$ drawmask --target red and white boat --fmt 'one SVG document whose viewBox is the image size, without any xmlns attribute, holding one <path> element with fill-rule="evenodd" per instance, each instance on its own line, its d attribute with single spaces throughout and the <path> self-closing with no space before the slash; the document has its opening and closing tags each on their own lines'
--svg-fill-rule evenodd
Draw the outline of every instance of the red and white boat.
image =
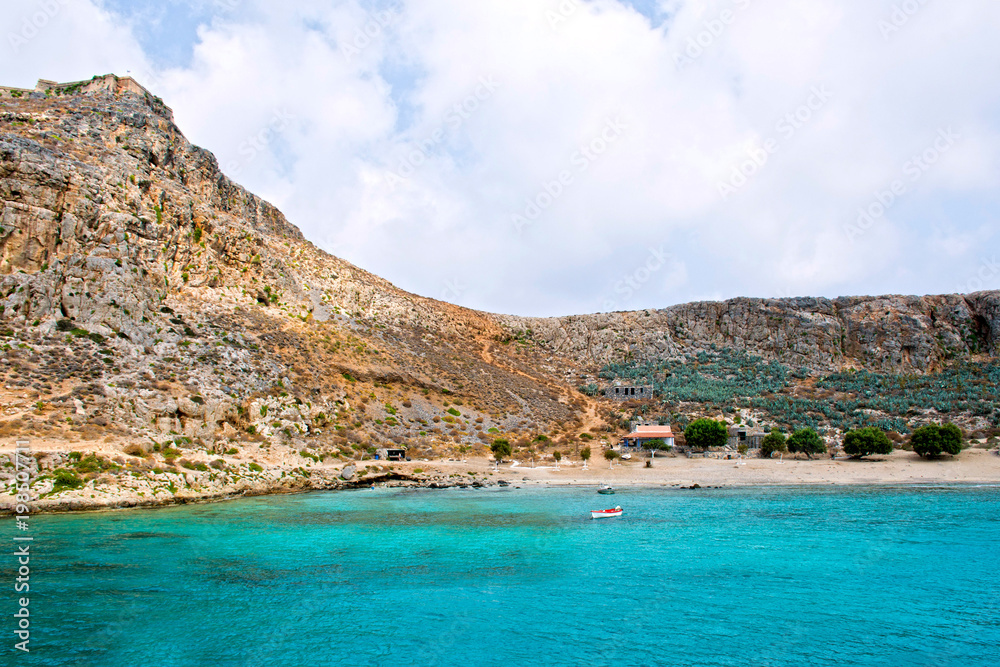
<svg viewBox="0 0 1000 667">
<path fill-rule="evenodd" d="M 593 519 L 616 517 L 621 516 L 623 510 L 620 506 L 616 506 L 614 509 L 595 510 L 591 510 L 591 514 Z"/>
</svg>

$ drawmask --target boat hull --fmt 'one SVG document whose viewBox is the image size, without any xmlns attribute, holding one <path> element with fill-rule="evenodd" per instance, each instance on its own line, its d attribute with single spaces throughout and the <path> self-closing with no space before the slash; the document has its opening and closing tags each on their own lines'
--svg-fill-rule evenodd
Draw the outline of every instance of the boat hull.
<svg viewBox="0 0 1000 667">
<path fill-rule="evenodd" d="M 591 513 L 592 519 L 611 518 L 617 517 L 622 515 L 622 508 L 614 508 L 616 509 L 604 510 L 592 510 Z"/>
</svg>

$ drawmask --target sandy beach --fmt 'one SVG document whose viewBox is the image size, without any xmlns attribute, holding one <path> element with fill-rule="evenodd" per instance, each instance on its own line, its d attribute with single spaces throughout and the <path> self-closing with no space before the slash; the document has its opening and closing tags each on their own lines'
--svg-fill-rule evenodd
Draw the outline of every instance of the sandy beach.
<svg viewBox="0 0 1000 667">
<path fill-rule="evenodd" d="M 973 484 L 1000 484 L 1000 457 L 995 450 L 970 449 L 953 458 L 926 460 L 911 452 L 897 451 L 890 455 L 861 460 L 820 458 L 816 459 L 745 459 L 741 461 L 709 458 L 664 457 L 655 459 L 651 468 L 645 468 L 645 461 L 616 463 L 612 468 L 606 461 L 591 461 L 585 470 L 578 460 L 558 467 L 502 464 L 497 472 L 494 462 L 484 459 L 460 461 L 395 463 L 393 467 L 402 470 L 421 468 L 427 473 L 456 474 L 475 472 L 480 479 L 503 479 L 515 485 L 583 485 L 607 483 L 619 486 L 635 485 L 652 486 L 719 486 L 786 485 Z"/>
</svg>

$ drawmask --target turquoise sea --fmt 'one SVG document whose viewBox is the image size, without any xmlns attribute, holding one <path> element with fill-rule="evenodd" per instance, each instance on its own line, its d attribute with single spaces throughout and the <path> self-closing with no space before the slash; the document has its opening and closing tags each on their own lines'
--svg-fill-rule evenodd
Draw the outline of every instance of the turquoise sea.
<svg viewBox="0 0 1000 667">
<path fill-rule="evenodd" d="M 33 632 L 30 657 L 4 649 L 12 664 L 130 667 L 359 665 L 995 665 L 1000 661 L 1000 488 L 939 488 L 626 490 L 613 497 L 598 496 L 593 489 L 371 490 L 274 497 L 154 510 L 35 517 L 31 602 Z M 587 510 L 618 504 L 626 508 L 622 518 L 592 521 Z"/>
</svg>

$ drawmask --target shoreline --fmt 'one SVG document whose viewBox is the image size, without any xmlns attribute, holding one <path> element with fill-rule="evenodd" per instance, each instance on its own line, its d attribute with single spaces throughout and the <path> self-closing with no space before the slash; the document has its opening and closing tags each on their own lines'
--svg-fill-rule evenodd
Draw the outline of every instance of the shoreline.
<svg viewBox="0 0 1000 667">
<path fill-rule="evenodd" d="M 316 466 L 306 477 L 285 476 L 280 468 L 269 468 L 261 478 L 209 489 L 191 486 L 169 495 L 145 497 L 130 486 L 107 484 L 99 498 L 91 488 L 62 492 L 56 497 L 36 499 L 30 503 L 32 514 L 49 514 L 160 508 L 189 504 L 206 504 L 250 497 L 375 488 L 460 489 L 583 488 L 609 484 L 618 489 L 643 489 L 832 488 L 860 487 L 905 488 L 953 487 L 962 488 L 1000 486 L 1000 458 L 994 450 L 968 449 L 956 457 L 927 461 L 906 450 L 871 459 L 745 459 L 741 462 L 726 459 L 669 457 L 657 458 L 652 468 L 646 468 L 642 462 L 620 464 L 610 468 L 591 464 L 584 470 L 578 461 L 558 466 L 529 467 L 504 463 L 497 472 L 489 459 L 395 462 L 380 462 L 379 471 L 347 480 L 341 478 L 342 467 Z M 13 514 L 14 496 L 0 493 L 0 515 Z"/>
<path fill-rule="evenodd" d="M 120 504 L 110 503 L 85 507 L 71 507 L 72 501 L 56 506 L 33 511 L 32 515 L 84 514 L 125 511 L 166 509 L 188 505 L 206 505 L 252 498 L 332 492 L 344 492 L 391 489 L 402 489 L 436 491 L 459 490 L 473 490 L 578 489 L 600 486 L 594 483 L 539 484 L 524 486 L 512 482 L 506 486 L 497 485 L 439 484 L 390 484 L 380 487 L 362 485 L 325 488 L 309 488 L 265 493 L 233 494 L 214 496 L 188 497 L 132 504 L 125 502 Z M 1000 488 L 1000 480 L 971 480 L 955 482 L 951 481 L 891 482 L 854 482 L 775 483 L 686 486 L 638 483 L 616 487 L 617 490 L 730 490 L 757 488 L 764 489 L 850 489 L 866 488 L 873 489 L 946 489 Z M 7 508 L 1 508 L 0 516 L 12 516 L 13 512 Z"/>
</svg>

